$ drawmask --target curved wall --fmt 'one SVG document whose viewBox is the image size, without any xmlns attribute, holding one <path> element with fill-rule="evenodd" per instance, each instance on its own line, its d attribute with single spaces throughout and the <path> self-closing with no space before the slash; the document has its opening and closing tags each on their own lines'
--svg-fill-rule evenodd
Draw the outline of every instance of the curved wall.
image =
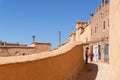
<svg viewBox="0 0 120 80">
<path fill-rule="evenodd" d="M 82 45 L 77 45 L 73 47 L 69 50 L 61 54 L 51 57 L 30 61 L 24 62 L 15 63 L 13 62 L 14 63 L 9 63 L 9 62 L 6 64 L 2 63 L 0 66 L 0 80 L 77 80 L 77 75 L 82 69 L 84 64 L 83 59 L 83 49 Z M 51 53 L 52 55 L 52 52 Z"/>
</svg>

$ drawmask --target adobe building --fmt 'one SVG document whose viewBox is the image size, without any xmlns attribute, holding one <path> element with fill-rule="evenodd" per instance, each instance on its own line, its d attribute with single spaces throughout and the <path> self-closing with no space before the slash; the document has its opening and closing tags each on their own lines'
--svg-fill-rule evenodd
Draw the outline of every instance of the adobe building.
<svg viewBox="0 0 120 80">
<path fill-rule="evenodd" d="M 85 22 L 77 21 L 76 24 L 76 40 L 81 41 L 83 43 L 88 43 L 90 40 L 91 35 L 90 34 L 90 29 L 89 22 Z"/>
<path fill-rule="evenodd" d="M 20 44 L 11 43 L 1 42 L 0 49 L 0 56 L 5 56 L 3 57 L 10 56 L 15 56 L 26 55 L 38 53 L 50 51 L 51 49 L 51 44 L 49 43 L 43 43 L 37 42 L 33 42 L 31 46 L 28 46 Z"/>
<path fill-rule="evenodd" d="M 27 46 L 27 45 L 16 43 L 9 43 L 1 41 L 0 42 L 0 46 Z"/>
<path fill-rule="evenodd" d="M 72 32 L 69 37 L 69 41 L 71 42 L 76 41 L 76 32 Z"/>
<path fill-rule="evenodd" d="M 87 22 L 82 22 L 78 20 L 76 23 L 76 41 L 83 41 L 84 43 L 84 39 L 81 35 L 85 32 L 86 27 L 90 24 Z M 89 35 L 89 34 L 88 33 L 88 35 Z"/>
<path fill-rule="evenodd" d="M 96 12 L 95 14 L 91 14 L 90 17 L 90 21 L 91 35 L 90 48 L 91 48 L 93 49 L 94 57 L 95 55 L 94 60 L 96 61 L 100 61 L 98 60 L 105 62 L 109 62 L 109 51 L 108 53 L 109 49 L 109 4 L 108 0 L 102 0 L 102 5 L 100 5 L 100 6 L 96 8 Z"/>
<path fill-rule="evenodd" d="M 110 49 L 109 50 L 110 54 L 109 55 L 110 59 L 109 63 L 110 61 L 110 68 L 108 78 L 107 80 L 120 80 L 120 0 L 111 0 L 110 3 L 110 33 L 109 31 L 110 39 Z"/>
<path fill-rule="evenodd" d="M 84 60 L 85 58 L 85 53 L 86 47 L 89 47 L 89 45 L 91 37 L 90 27 L 90 23 L 88 22 L 82 22 L 78 20 L 76 23 L 76 41 L 78 41 L 82 42 L 84 51 L 83 50 L 84 56 Z"/>
<path fill-rule="evenodd" d="M 43 43 L 37 42 L 33 42 L 31 46 L 31 47 L 35 47 L 36 51 L 36 53 L 45 52 L 52 50 L 51 49 L 51 44 L 49 43 Z"/>
<path fill-rule="evenodd" d="M 90 17 L 90 22 L 82 22 L 78 20 L 76 23 L 76 34 L 71 36 L 75 36 L 75 38 L 76 36 L 75 41 L 81 41 L 83 43 L 84 47 L 84 54 L 85 52 L 85 48 L 88 47 L 89 47 L 92 52 L 93 50 L 93 52 L 96 57 L 95 56 L 94 61 L 110 62 L 109 61 L 109 1 L 107 0 L 102 0 L 102 4 L 96 8 L 96 10 L 95 14 L 91 14 Z M 73 40 L 73 37 L 72 38 Z"/>
</svg>

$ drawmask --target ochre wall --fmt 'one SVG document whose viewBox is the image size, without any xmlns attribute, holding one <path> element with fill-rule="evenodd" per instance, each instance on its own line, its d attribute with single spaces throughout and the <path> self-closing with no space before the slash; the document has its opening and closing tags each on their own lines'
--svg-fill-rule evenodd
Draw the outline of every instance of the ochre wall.
<svg viewBox="0 0 120 80">
<path fill-rule="evenodd" d="M 84 64 L 83 59 L 83 49 L 82 45 L 78 45 L 76 46 L 70 50 L 63 54 L 58 55 L 53 57 L 46 58 L 33 61 L 27 62 L 16 63 L 0 65 L 0 80 L 77 80 L 77 75 L 82 69 Z"/>
<path fill-rule="evenodd" d="M 120 80 L 120 0 L 111 0 L 110 5 L 110 35 L 109 33 L 110 37 L 110 50 L 109 48 L 110 52 L 109 50 L 110 54 L 110 68 L 109 72 L 110 70 L 108 77 L 109 77 L 108 80 Z"/>
</svg>

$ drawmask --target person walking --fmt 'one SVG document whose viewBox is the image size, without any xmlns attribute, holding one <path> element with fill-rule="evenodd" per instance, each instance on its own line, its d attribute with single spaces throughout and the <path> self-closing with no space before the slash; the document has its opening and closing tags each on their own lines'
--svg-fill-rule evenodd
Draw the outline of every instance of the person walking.
<svg viewBox="0 0 120 80">
<path fill-rule="evenodd" d="M 90 50 L 89 54 L 90 58 L 90 62 L 94 61 L 93 60 L 93 55 L 94 57 L 92 50 Z"/>
<path fill-rule="evenodd" d="M 88 64 L 88 54 L 89 48 L 87 47 L 85 52 L 86 60 L 86 64 Z"/>
</svg>

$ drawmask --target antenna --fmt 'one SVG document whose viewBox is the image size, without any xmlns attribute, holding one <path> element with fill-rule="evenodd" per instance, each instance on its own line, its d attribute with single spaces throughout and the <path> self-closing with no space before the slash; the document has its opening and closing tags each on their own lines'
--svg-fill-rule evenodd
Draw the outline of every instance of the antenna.
<svg viewBox="0 0 120 80">
<path fill-rule="evenodd" d="M 35 42 L 35 40 L 36 36 L 34 35 L 31 37 L 33 38 L 33 42 Z"/>
</svg>

